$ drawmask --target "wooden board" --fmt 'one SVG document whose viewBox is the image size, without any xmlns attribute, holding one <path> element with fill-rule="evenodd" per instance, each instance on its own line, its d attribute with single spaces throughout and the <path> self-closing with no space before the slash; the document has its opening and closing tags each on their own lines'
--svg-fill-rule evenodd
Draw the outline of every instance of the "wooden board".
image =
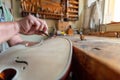
<svg viewBox="0 0 120 80">
<path fill-rule="evenodd" d="M 111 38 L 101 37 L 89 36 L 85 36 L 85 40 L 81 41 L 78 35 L 76 35 L 72 37 L 66 37 L 72 40 L 74 46 L 73 47 L 73 54 L 74 52 L 73 59 L 73 64 L 75 64 L 71 66 L 73 66 L 73 73 L 76 78 L 76 80 L 119 80 L 120 78 L 120 39 L 118 38 Z"/>
</svg>

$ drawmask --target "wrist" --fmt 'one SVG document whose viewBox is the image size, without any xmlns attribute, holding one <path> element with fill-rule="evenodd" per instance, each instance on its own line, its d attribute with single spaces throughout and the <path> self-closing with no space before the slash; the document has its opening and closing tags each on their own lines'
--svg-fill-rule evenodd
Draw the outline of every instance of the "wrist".
<svg viewBox="0 0 120 80">
<path fill-rule="evenodd" d="M 14 22 L 14 28 L 17 33 L 21 32 L 20 31 L 20 28 L 18 22 Z"/>
</svg>

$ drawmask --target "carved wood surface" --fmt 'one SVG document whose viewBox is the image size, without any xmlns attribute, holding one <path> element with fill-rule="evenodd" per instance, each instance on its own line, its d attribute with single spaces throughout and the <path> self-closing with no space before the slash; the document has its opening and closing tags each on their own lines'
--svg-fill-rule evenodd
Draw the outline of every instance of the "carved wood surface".
<svg viewBox="0 0 120 80">
<path fill-rule="evenodd" d="M 66 74 L 69 74 L 69 70 L 71 62 L 72 56 L 72 45 L 70 41 L 66 39 L 60 38 L 51 38 L 46 40 L 45 40 L 35 45 L 30 47 L 26 47 L 23 45 L 17 45 L 8 49 L 8 50 L 3 53 L 0 54 L 0 80 L 66 80 L 68 79 L 64 79 L 69 75 Z M 56 47 L 57 46 L 59 47 Z"/>
</svg>

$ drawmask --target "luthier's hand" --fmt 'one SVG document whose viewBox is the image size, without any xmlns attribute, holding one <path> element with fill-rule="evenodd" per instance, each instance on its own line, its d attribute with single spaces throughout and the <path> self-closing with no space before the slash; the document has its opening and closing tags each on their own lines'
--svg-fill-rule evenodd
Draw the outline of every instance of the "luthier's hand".
<svg viewBox="0 0 120 80">
<path fill-rule="evenodd" d="M 31 15 L 30 15 L 26 17 L 21 20 L 18 21 L 17 24 L 19 28 L 20 32 L 20 33 L 28 35 L 35 34 L 37 34 L 40 35 L 44 33 L 41 33 L 41 31 L 47 34 L 48 34 L 48 27 L 46 23 L 46 22 Z"/>
<path fill-rule="evenodd" d="M 48 33 L 48 27 L 45 21 L 39 19 L 31 15 L 30 15 L 26 17 L 16 22 L 15 22 L 17 26 L 20 33 L 28 35 L 34 34 L 38 34 L 39 35 L 43 34 L 47 35 Z M 24 42 L 21 37 L 17 34 L 15 35 L 8 40 L 10 46 L 13 46 L 19 44 L 25 44 L 26 45 L 27 44 L 29 46 L 36 44 L 37 43 L 31 42 Z"/>
</svg>

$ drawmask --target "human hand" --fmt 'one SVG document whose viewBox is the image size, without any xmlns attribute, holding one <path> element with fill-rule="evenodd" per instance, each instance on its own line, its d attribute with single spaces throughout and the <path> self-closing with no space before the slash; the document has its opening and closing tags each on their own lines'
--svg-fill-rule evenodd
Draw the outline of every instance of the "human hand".
<svg viewBox="0 0 120 80">
<path fill-rule="evenodd" d="M 18 26 L 20 29 L 20 33 L 28 35 L 34 34 L 38 34 L 39 35 L 43 34 L 43 32 L 47 34 L 48 34 L 48 27 L 46 23 L 46 22 L 31 15 L 30 15 L 26 17 L 21 20 L 17 21 Z M 42 32 L 41 33 L 41 31 L 42 31 Z"/>
</svg>

